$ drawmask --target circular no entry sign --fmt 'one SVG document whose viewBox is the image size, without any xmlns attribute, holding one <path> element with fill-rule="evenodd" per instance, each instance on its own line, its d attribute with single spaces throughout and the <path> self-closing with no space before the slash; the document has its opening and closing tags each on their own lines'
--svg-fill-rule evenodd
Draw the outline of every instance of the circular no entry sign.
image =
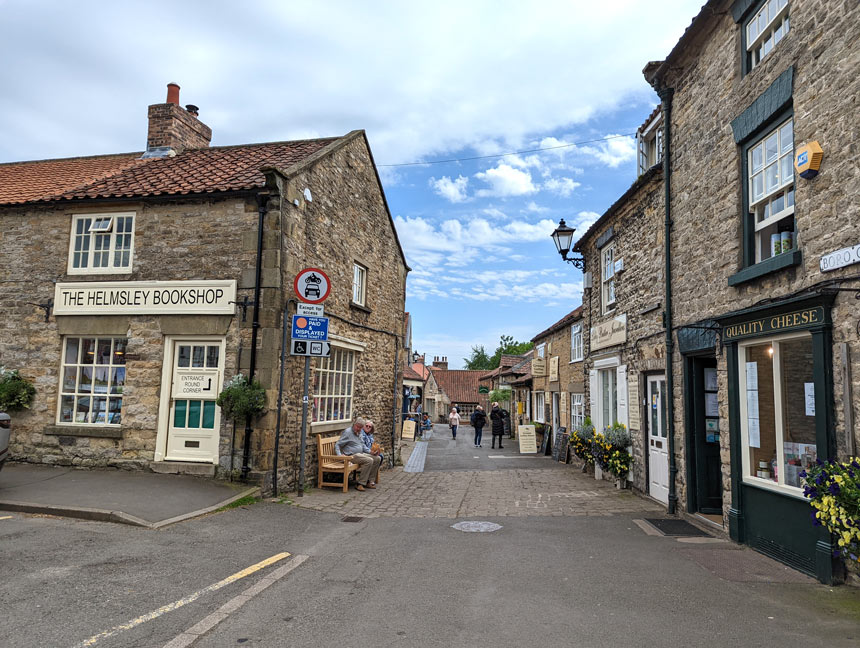
<svg viewBox="0 0 860 648">
<path fill-rule="evenodd" d="M 306 268 L 297 274 L 294 281 L 294 289 L 295 293 L 300 300 L 306 303 L 315 304 L 319 304 L 326 300 L 329 295 L 331 287 L 331 283 L 329 277 L 321 270 L 317 268 Z"/>
</svg>

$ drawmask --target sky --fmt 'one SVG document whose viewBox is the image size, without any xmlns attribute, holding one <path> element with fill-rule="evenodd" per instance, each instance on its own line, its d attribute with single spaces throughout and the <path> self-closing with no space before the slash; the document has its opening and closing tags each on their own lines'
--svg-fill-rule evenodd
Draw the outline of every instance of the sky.
<svg viewBox="0 0 860 648">
<path fill-rule="evenodd" d="M 406 308 L 413 316 L 413 349 L 432 357 L 447 356 L 450 368 L 459 368 L 476 344 L 492 353 L 503 334 L 527 341 L 582 303 L 582 273 L 562 261 L 549 237 L 561 217 L 581 235 L 636 178 L 635 133 L 659 101 L 640 73 L 647 61 L 664 59 L 699 10 L 703 0 L 639 0 L 429 1 L 327 0 L 181 2 L 0 0 L 0 162 L 134 151 L 145 149 L 148 104 L 164 102 L 168 81 L 181 85 L 180 101 L 200 106 L 200 119 L 213 129 L 212 146 L 342 135 L 357 128 L 366 131 L 409 267 Z"/>
</svg>

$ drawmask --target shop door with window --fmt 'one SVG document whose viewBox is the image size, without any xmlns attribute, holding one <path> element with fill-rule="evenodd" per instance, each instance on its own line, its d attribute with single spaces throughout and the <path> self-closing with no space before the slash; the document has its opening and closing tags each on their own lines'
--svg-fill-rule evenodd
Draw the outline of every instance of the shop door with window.
<svg viewBox="0 0 860 648">
<path fill-rule="evenodd" d="M 215 400 L 221 389 L 223 372 L 224 340 L 192 341 L 176 340 L 173 346 L 172 380 L 166 458 L 167 460 L 217 463 L 218 457 L 220 410 L 216 405 Z"/>
<path fill-rule="evenodd" d="M 648 435 L 649 457 L 649 494 L 656 499 L 668 504 L 669 486 L 669 467 L 666 413 L 666 382 L 664 376 L 649 376 L 647 386 Z"/>
<path fill-rule="evenodd" d="M 720 449 L 719 409 L 717 379 L 717 366 L 715 358 L 694 358 L 692 375 L 693 399 L 693 447 L 696 487 L 696 510 L 701 513 L 716 515 L 722 515 L 722 483 Z"/>
</svg>

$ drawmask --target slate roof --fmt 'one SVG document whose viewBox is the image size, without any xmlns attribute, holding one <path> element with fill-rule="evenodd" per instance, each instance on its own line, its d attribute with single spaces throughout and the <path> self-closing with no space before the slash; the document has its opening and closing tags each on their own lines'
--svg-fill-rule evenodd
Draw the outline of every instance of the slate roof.
<svg viewBox="0 0 860 648">
<path fill-rule="evenodd" d="M 444 391 L 452 403 L 480 403 L 478 391 L 479 379 L 484 372 L 477 370 L 448 370 L 429 367 L 440 389 Z"/>
<path fill-rule="evenodd" d="M 535 336 L 531 341 L 536 341 L 550 334 L 563 328 L 567 325 L 581 318 L 582 316 L 582 305 L 573 310 L 551 326 Z"/>
<path fill-rule="evenodd" d="M 302 161 L 340 138 L 319 139 L 217 147 L 187 150 L 173 157 L 141 159 L 142 153 L 137 153 L 8 163 L 0 164 L 0 205 L 6 205 L 100 198 L 129 198 L 151 196 L 176 196 L 251 190 L 265 187 L 265 178 L 261 169 L 268 166 L 286 169 Z"/>
</svg>

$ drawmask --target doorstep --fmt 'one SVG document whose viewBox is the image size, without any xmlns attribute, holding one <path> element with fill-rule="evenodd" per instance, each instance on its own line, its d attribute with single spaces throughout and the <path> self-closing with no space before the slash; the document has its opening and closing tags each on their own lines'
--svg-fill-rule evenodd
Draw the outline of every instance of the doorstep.
<svg viewBox="0 0 860 648">
<path fill-rule="evenodd" d="M 150 467 L 153 472 L 161 474 L 171 474 L 190 475 L 208 477 L 215 477 L 215 464 L 190 462 L 168 461 L 151 462 Z"/>
</svg>

